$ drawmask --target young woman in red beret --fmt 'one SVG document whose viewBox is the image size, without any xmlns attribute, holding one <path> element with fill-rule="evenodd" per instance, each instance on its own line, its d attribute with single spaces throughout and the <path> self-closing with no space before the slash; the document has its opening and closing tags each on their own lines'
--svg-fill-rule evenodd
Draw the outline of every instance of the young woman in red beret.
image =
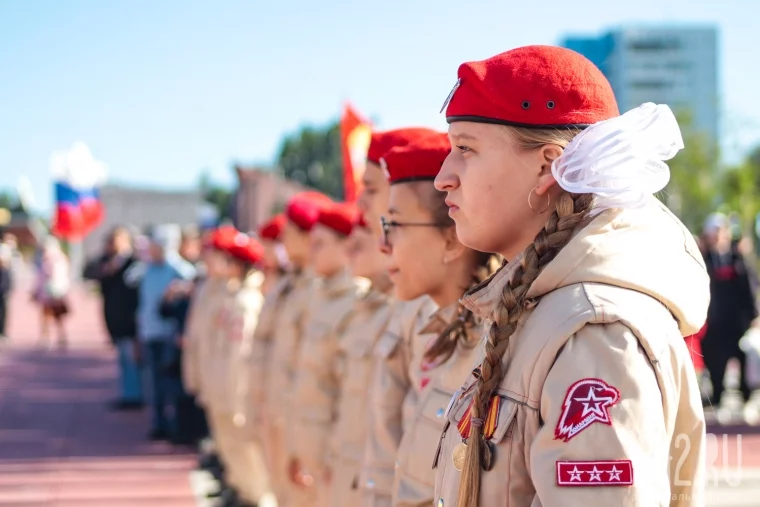
<svg viewBox="0 0 760 507">
<path fill-rule="evenodd" d="M 368 401 L 369 413 L 368 429 L 360 476 L 356 486 L 361 493 L 362 505 L 369 507 L 379 507 L 390 506 L 397 453 L 406 420 L 411 420 L 416 406 L 420 379 L 413 378 L 417 371 L 413 366 L 422 357 L 424 342 L 414 344 L 414 330 L 420 327 L 436 309 L 434 302 L 425 295 L 412 301 L 395 302 L 390 320 L 375 344 L 373 354 L 377 360 L 372 385 L 377 386 Z M 387 214 L 390 186 L 385 171 L 380 165 L 380 160 L 385 153 L 396 147 L 404 146 L 421 138 L 434 134 L 433 130 L 421 128 L 406 128 L 373 133 L 368 152 L 368 161 L 363 177 L 363 189 L 359 197 L 358 204 L 375 237 L 378 245 L 382 239 L 381 216 Z M 381 379 L 393 379 L 384 384 Z M 386 261 L 390 262 L 389 256 L 385 255 Z"/>
<path fill-rule="evenodd" d="M 339 350 L 344 324 L 362 291 L 348 268 L 349 262 L 348 251 L 349 237 L 358 220 L 358 211 L 353 204 L 335 203 L 321 209 L 318 220 L 311 233 L 310 262 L 318 279 L 304 316 L 303 328 L 293 381 L 291 412 L 286 426 L 292 485 L 291 503 L 303 507 L 318 505 L 318 500 L 326 498 L 327 481 L 326 460 L 340 392 L 339 363 Z"/>
<path fill-rule="evenodd" d="M 652 196 L 667 184 L 670 173 L 665 162 L 684 146 L 676 120 L 668 107 L 646 104 L 620 116 L 609 82 L 591 62 L 568 49 L 529 45 L 481 61 L 462 64 L 445 110 L 453 149 L 436 180 L 436 188 L 447 193 L 447 203 L 460 240 L 473 249 L 500 253 L 510 262 L 483 285 L 467 293 L 462 302 L 477 315 L 491 320 L 481 365 L 451 401 L 446 424 L 436 456 L 436 503 L 441 506 L 605 506 L 704 505 L 705 424 L 697 381 L 683 336 L 697 332 L 704 322 L 709 299 L 708 276 L 695 242 L 683 224 Z"/>
<path fill-rule="evenodd" d="M 330 433 L 327 466 L 328 476 L 320 493 L 320 505 L 329 506 L 350 505 L 361 506 L 361 490 L 358 485 L 368 428 L 369 393 L 374 363 L 373 349 L 387 328 L 395 303 L 391 296 L 392 288 L 387 269 L 387 257 L 378 249 L 376 240 L 364 218 L 360 217 L 349 239 L 349 256 L 351 273 L 370 282 L 369 290 L 358 298 L 344 320 L 336 326 L 336 333 L 340 338 L 334 362 L 339 390 L 334 422 Z"/>
<path fill-rule="evenodd" d="M 260 373 L 265 381 L 263 391 L 266 396 L 265 438 L 266 452 L 278 502 L 285 505 L 292 487 L 289 476 L 285 425 L 291 411 L 289 398 L 292 386 L 305 314 L 314 286 L 315 279 L 310 263 L 310 232 L 317 222 L 321 208 L 332 201 L 326 196 L 315 192 L 304 192 L 295 195 L 289 200 L 285 210 L 286 221 L 281 238 L 291 266 L 291 271 L 284 279 L 272 311 L 273 315 L 267 318 L 267 324 L 256 332 L 255 345 L 265 367 Z"/>
<path fill-rule="evenodd" d="M 277 286 L 281 278 L 285 275 L 287 265 L 287 258 L 281 240 L 282 233 L 287 220 L 284 214 L 278 214 L 261 225 L 258 230 L 258 237 L 261 243 L 264 247 L 265 257 L 261 267 L 265 278 L 262 287 L 262 291 L 265 297 Z"/>
<path fill-rule="evenodd" d="M 390 272 L 397 298 L 404 302 L 424 296 L 430 297 L 440 309 L 414 329 L 413 343 L 423 346 L 413 357 L 411 377 L 419 384 L 413 387 L 419 394 L 413 417 L 406 424 L 398 452 L 392 499 L 393 506 L 406 507 L 430 505 L 433 501 L 434 473 L 430 465 L 430 456 L 436 449 L 440 432 L 444 424 L 443 414 L 450 398 L 472 370 L 477 351 L 476 346 L 483 333 L 482 321 L 457 302 L 467 289 L 489 277 L 495 268 L 493 255 L 474 251 L 464 246 L 458 239 L 444 199 L 445 195 L 435 189 L 433 182 L 451 149 L 447 134 L 433 134 L 403 147 L 395 148 L 385 155 L 383 160 L 391 187 L 388 216 L 382 219 L 384 234 L 383 250 L 392 257 Z"/>
<path fill-rule="evenodd" d="M 264 458 L 261 436 L 256 430 L 260 424 L 260 407 L 254 407 L 249 403 L 250 370 L 249 366 L 253 334 L 263 302 L 260 288 L 263 277 L 255 268 L 263 259 L 263 246 L 245 233 L 235 232 L 218 236 L 216 246 L 225 255 L 227 284 L 221 307 L 215 318 L 215 333 L 208 357 L 204 359 L 209 363 L 208 394 L 206 401 L 209 407 L 212 430 L 224 464 L 224 484 L 230 488 L 223 492 L 223 500 L 242 506 L 262 505 L 275 500 Z"/>
</svg>

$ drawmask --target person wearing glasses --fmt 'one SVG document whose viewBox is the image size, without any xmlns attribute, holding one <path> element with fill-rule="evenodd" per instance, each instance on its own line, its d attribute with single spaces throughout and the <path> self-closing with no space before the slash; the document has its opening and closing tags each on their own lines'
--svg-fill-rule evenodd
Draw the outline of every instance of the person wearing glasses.
<svg viewBox="0 0 760 507">
<path fill-rule="evenodd" d="M 648 103 L 620 115 L 612 88 L 602 72 L 583 56 L 565 48 L 528 45 L 458 67 L 458 79 L 444 106 L 453 148 L 435 180 L 436 188 L 443 192 L 460 241 L 473 249 L 500 253 L 509 262 L 487 282 L 470 290 L 462 301 L 474 313 L 489 320 L 480 365 L 451 399 L 438 449 L 430 458 L 436 467 L 435 505 L 442 507 L 475 507 L 704 506 L 706 451 L 705 423 L 697 378 L 683 337 L 696 333 L 705 322 L 710 299 L 709 276 L 691 233 L 655 196 L 669 181 L 668 161 L 684 147 L 678 123 L 669 107 Z"/>
<path fill-rule="evenodd" d="M 358 483 L 362 505 L 377 507 L 390 506 L 397 454 L 404 427 L 414 415 L 420 382 L 418 369 L 412 366 L 418 364 L 424 353 L 425 341 L 415 339 L 414 330 L 420 328 L 436 309 L 435 303 L 427 295 L 411 301 L 395 301 L 393 311 L 387 326 L 377 340 L 372 353 L 376 359 L 368 402 L 367 434 Z M 363 187 L 357 203 L 378 243 L 382 240 L 381 216 L 387 213 L 390 187 L 385 171 L 380 164 L 381 157 L 393 148 L 406 145 L 415 140 L 436 133 L 432 130 L 421 128 L 404 128 L 372 133 L 363 180 Z M 383 254 L 388 268 L 391 261 L 390 256 Z"/>
<path fill-rule="evenodd" d="M 445 195 L 434 188 L 433 181 L 451 148 L 447 135 L 442 133 L 428 136 L 406 146 L 393 149 L 383 157 L 383 161 L 389 176 L 390 187 L 388 218 L 382 217 L 384 236 L 383 249 L 392 259 L 390 272 L 397 298 L 403 301 L 428 295 L 439 308 L 417 332 L 426 347 L 422 360 L 412 365 L 419 373 L 421 395 L 413 419 L 405 428 L 398 452 L 392 499 L 392 505 L 400 507 L 424 506 L 433 503 L 434 473 L 429 458 L 435 451 L 444 422 L 443 415 L 449 399 L 471 372 L 476 360 L 477 346 L 483 331 L 483 322 L 458 302 L 467 289 L 489 277 L 498 265 L 491 254 L 477 252 L 463 245 L 458 239 L 444 199 Z"/>
</svg>

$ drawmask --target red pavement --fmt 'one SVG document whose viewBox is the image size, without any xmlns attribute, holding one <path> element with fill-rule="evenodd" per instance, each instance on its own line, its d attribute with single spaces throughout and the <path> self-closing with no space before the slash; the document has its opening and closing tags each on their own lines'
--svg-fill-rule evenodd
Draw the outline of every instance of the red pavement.
<svg viewBox="0 0 760 507">
<path fill-rule="evenodd" d="M 0 506 L 111 507 L 190 507 L 195 505 L 189 486 L 188 474 L 194 465 L 194 454 L 188 449 L 177 450 L 166 444 L 147 442 L 148 413 L 115 413 L 108 410 L 107 404 L 117 394 L 115 359 L 102 330 L 98 298 L 79 289 L 71 298 L 72 315 L 68 323 L 70 345 L 68 351 L 42 350 L 36 345 L 39 327 L 36 310 L 28 301 L 28 291 L 19 288 L 13 298 L 9 333 L 10 343 L 0 349 Z"/>
</svg>

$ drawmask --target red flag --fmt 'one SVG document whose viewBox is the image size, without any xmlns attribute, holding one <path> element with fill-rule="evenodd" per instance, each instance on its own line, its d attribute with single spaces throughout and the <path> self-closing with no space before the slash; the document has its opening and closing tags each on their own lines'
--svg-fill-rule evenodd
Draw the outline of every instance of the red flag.
<svg viewBox="0 0 760 507">
<path fill-rule="evenodd" d="M 340 122 L 341 145 L 344 171 L 344 198 L 346 202 L 355 202 L 361 191 L 361 183 L 366 162 L 366 158 L 371 136 L 371 124 L 357 113 L 350 104 L 346 104 Z"/>
</svg>

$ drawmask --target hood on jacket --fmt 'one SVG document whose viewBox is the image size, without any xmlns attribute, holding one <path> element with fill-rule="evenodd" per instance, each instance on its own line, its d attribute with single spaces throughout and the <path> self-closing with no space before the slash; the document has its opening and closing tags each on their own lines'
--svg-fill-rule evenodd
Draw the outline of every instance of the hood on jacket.
<svg viewBox="0 0 760 507">
<path fill-rule="evenodd" d="M 579 283 L 601 283 L 638 291 L 656 299 L 666 306 L 678 322 L 682 334 L 686 336 L 696 333 L 704 324 L 710 299 L 709 280 L 701 254 L 691 233 L 664 205 L 652 197 L 652 202 L 641 208 L 624 210 L 616 209 L 604 211 L 577 232 L 571 240 L 543 270 L 532 285 L 526 297 L 536 298 L 562 287 Z M 463 302 L 474 312 L 485 317 L 490 316 L 499 300 L 502 291 L 519 259 L 503 267 L 486 285 L 463 297 Z"/>
</svg>

